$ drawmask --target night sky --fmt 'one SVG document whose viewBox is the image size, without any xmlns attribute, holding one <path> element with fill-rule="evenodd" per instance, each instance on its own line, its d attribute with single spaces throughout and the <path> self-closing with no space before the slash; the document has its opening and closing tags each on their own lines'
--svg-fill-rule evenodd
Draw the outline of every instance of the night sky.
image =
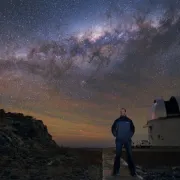
<svg viewBox="0 0 180 180">
<path fill-rule="evenodd" d="M 180 24 L 180 1 L 174 0 L 79 0 L 0 0 L 0 104 L 6 111 L 21 112 L 43 120 L 55 140 L 60 144 L 75 146 L 110 146 L 115 144 L 110 129 L 113 122 L 119 115 L 119 108 L 123 107 L 127 109 L 128 116 L 133 120 L 136 127 L 136 133 L 134 139 L 139 139 L 147 137 L 147 129 L 142 128 L 150 116 L 149 110 L 154 99 L 158 97 L 169 99 L 172 95 L 176 96 L 180 95 L 180 36 L 179 32 Z"/>
</svg>

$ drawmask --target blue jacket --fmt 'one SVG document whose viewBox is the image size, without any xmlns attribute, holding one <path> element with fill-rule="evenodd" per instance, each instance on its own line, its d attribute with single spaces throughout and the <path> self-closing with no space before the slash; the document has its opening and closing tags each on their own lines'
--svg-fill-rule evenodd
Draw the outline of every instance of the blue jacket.
<svg viewBox="0 0 180 180">
<path fill-rule="evenodd" d="M 116 137 L 116 141 L 120 141 L 125 142 L 131 140 L 131 139 L 135 132 L 135 128 L 133 123 L 131 119 L 130 119 L 126 116 L 120 116 L 119 118 L 115 120 L 112 126 L 111 130 L 114 137 Z"/>
</svg>

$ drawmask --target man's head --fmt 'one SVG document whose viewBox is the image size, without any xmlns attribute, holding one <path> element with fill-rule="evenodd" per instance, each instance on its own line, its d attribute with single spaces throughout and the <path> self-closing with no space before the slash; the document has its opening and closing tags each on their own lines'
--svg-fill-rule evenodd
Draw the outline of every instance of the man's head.
<svg viewBox="0 0 180 180">
<path fill-rule="evenodd" d="M 125 108 L 121 108 L 120 113 L 121 116 L 126 116 L 126 109 Z"/>
</svg>

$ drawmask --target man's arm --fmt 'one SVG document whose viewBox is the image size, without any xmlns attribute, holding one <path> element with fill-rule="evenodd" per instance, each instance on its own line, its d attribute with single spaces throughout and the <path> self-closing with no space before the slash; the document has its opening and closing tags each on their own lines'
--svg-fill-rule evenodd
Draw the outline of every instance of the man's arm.
<svg viewBox="0 0 180 180">
<path fill-rule="evenodd" d="M 116 126 L 117 120 L 115 120 L 111 128 L 111 131 L 114 137 L 116 137 L 116 133 L 117 125 Z"/>
<path fill-rule="evenodd" d="M 134 135 L 135 131 L 135 127 L 133 121 L 131 120 L 130 126 L 132 133 L 132 137 Z"/>
</svg>

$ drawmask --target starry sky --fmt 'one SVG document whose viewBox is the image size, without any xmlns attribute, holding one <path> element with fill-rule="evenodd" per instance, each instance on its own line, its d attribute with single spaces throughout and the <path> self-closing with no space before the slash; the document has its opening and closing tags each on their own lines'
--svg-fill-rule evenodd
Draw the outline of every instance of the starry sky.
<svg viewBox="0 0 180 180">
<path fill-rule="evenodd" d="M 135 140 L 147 137 L 147 129 L 142 128 L 150 116 L 150 108 L 154 99 L 158 97 L 169 99 L 172 95 L 179 96 L 180 80 L 180 59 L 180 36 L 179 32 L 180 22 L 180 2 L 176 0 L 82 0 L 10 0 L 0 0 L 0 106 L 7 111 L 20 112 L 33 116 L 44 121 L 53 137 L 60 144 L 71 146 L 77 146 L 102 147 L 115 145 L 110 131 L 111 125 L 119 115 L 119 108 L 125 107 L 129 116 L 133 121 L 136 127 Z"/>
</svg>

